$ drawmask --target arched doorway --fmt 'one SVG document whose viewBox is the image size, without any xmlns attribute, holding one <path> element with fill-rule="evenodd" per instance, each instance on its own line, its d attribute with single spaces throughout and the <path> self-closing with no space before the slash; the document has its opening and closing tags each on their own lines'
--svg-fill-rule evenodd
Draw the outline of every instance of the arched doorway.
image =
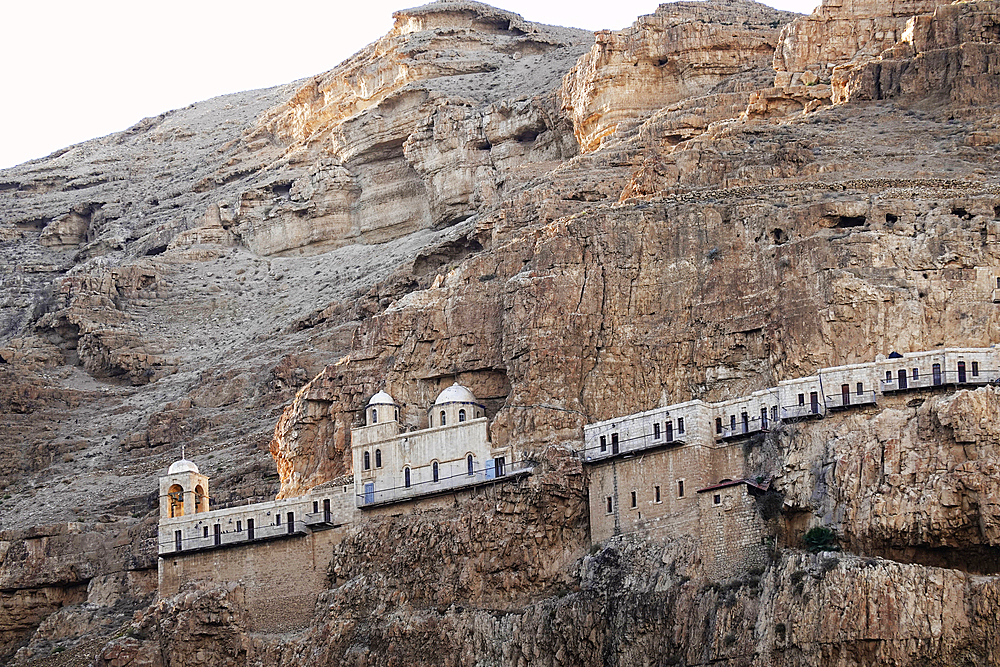
<svg viewBox="0 0 1000 667">
<path fill-rule="evenodd" d="M 195 513 L 198 513 L 208 511 L 208 499 L 201 484 L 195 487 Z"/>
</svg>

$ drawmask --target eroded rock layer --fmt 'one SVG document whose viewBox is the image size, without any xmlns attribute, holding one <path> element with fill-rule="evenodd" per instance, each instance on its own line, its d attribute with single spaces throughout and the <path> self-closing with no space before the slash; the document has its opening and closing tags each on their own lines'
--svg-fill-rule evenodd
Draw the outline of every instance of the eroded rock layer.
<svg viewBox="0 0 1000 667">
<path fill-rule="evenodd" d="M 877 354 L 1000 343 L 1000 167 L 997 163 L 996 2 L 825 3 L 808 18 L 741 1 L 667 4 L 626 31 L 598 34 L 545 26 L 479 3 L 449 0 L 397 13 L 394 30 L 332 71 L 282 88 L 210 100 L 0 173 L 0 385 L 2 526 L 0 656 L 115 665 L 511 664 L 854 665 L 992 664 L 998 661 L 997 389 L 936 390 L 784 428 L 745 444 L 746 473 L 771 479 L 759 512 L 776 539 L 766 565 L 723 582 L 708 577 L 697 539 L 643 532 L 591 546 L 587 529 L 587 470 L 571 456 L 585 423 L 694 398 L 721 401 L 832 365 L 872 360 Z M 539 463 L 534 475 L 508 486 L 488 487 L 459 504 L 367 517 L 328 555 L 330 580 L 309 626 L 279 637 L 253 631 L 239 582 L 201 582 L 149 607 L 157 474 L 185 448 L 212 479 L 215 506 L 299 493 L 351 473 L 350 429 L 369 396 L 383 388 L 397 398 L 407 427 L 423 428 L 426 408 L 454 380 L 471 388 L 487 407 L 492 439 Z M 803 532 L 814 525 L 834 530 L 842 552 L 805 553 Z"/>
</svg>

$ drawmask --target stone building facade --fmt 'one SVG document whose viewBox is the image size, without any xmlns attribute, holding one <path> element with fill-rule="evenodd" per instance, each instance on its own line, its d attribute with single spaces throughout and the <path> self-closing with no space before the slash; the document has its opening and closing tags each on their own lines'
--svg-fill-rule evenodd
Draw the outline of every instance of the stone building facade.
<svg viewBox="0 0 1000 667">
<path fill-rule="evenodd" d="M 703 561 L 717 576 L 754 564 L 768 536 L 763 534 L 764 524 L 754 508 L 754 498 L 767 491 L 766 482 L 745 479 L 744 440 L 772 430 L 784 422 L 824 418 L 829 412 L 876 404 L 880 397 L 906 392 L 977 386 L 1000 382 L 1000 349 L 994 348 L 953 348 L 880 356 L 873 362 L 820 369 L 815 375 L 781 381 L 777 386 L 716 403 L 693 400 L 584 426 L 584 447 L 578 452 L 588 471 L 591 536 L 596 543 L 618 533 L 638 532 L 696 536 L 702 548 Z"/>
</svg>

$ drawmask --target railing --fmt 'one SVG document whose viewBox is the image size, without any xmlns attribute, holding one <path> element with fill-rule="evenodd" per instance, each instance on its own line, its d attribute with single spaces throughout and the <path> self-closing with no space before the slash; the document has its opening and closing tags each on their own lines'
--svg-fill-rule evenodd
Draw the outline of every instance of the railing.
<svg viewBox="0 0 1000 667">
<path fill-rule="evenodd" d="M 825 396 L 825 404 L 827 410 L 844 408 L 855 406 L 875 404 L 877 401 L 877 395 L 875 391 L 870 390 L 859 393 L 855 392 L 847 393 L 842 393 Z"/>
<path fill-rule="evenodd" d="M 825 415 L 825 405 L 817 401 L 816 403 L 809 402 L 802 404 L 781 407 L 781 416 L 783 420 L 811 417 L 821 417 Z"/>
<path fill-rule="evenodd" d="M 213 529 L 213 524 L 209 524 L 209 533 L 207 537 L 203 535 L 184 537 L 183 534 L 193 530 L 189 527 L 175 529 L 182 531 L 179 550 L 176 537 L 176 531 L 168 530 L 158 536 L 158 554 L 179 553 L 216 548 L 238 544 L 290 536 L 304 535 L 311 532 L 304 521 L 296 520 L 292 525 L 292 530 L 289 530 L 289 524 L 284 523 L 275 525 L 254 526 L 252 539 L 250 528 L 244 524 L 243 530 L 224 531 L 216 535 Z"/>
<path fill-rule="evenodd" d="M 467 472 L 440 477 L 438 481 L 415 481 L 409 486 L 393 486 L 386 488 L 373 488 L 356 494 L 356 507 L 363 507 L 391 503 L 417 497 L 455 490 L 488 482 L 502 481 L 528 473 L 534 466 L 534 461 L 524 460 L 504 464 L 500 475 L 494 465 L 479 469 L 474 469 L 471 475 Z"/>
<path fill-rule="evenodd" d="M 599 444 L 594 444 L 577 451 L 577 455 L 584 461 L 592 461 L 604 459 L 631 452 L 649 449 L 654 447 L 671 446 L 680 446 L 686 444 L 685 433 L 674 430 L 670 432 L 662 431 L 658 437 L 653 433 L 646 433 L 628 438 L 620 439 L 617 443 L 613 441 L 607 442 L 604 448 Z"/>
<path fill-rule="evenodd" d="M 716 438 L 721 439 L 725 439 L 743 436 L 759 432 L 766 432 L 773 426 L 774 420 L 767 418 L 756 417 L 758 418 L 750 418 L 745 422 L 738 420 L 734 426 L 731 422 L 723 426 L 722 431 L 716 433 Z"/>
<path fill-rule="evenodd" d="M 880 381 L 881 393 L 887 393 L 948 385 L 971 385 L 980 386 L 1000 382 L 1000 372 L 990 369 L 978 369 L 974 375 L 971 367 L 963 371 L 951 370 L 930 373 L 925 375 L 921 374 L 915 380 L 910 373 L 903 380 L 897 376 L 891 379 L 884 379 Z"/>
</svg>

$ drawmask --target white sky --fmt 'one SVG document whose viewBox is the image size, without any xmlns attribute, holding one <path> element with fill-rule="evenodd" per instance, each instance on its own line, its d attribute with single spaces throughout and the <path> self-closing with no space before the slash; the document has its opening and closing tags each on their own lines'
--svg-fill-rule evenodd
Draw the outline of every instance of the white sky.
<svg viewBox="0 0 1000 667">
<path fill-rule="evenodd" d="M 0 15 L 0 63 L 4 63 L 0 92 L 0 169 L 43 156 L 65 146 L 127 128 L 138 120 L 218 95 L 281 84 L 328 70 L 392 28 L 392 11 L 422 3 L 418 0 L 290 0 L 264 3 L 257 0 L 16 0 L 6 3 Z M 638 15 L 653 13 L 658 0 L 491 0 L 493 4 L 518 13 L 532 21 L 591 29 L 620 29 L 632 23 Z M 767 5 L 808 14 L 820 0 L 765 0 Z"/>
</svg>

